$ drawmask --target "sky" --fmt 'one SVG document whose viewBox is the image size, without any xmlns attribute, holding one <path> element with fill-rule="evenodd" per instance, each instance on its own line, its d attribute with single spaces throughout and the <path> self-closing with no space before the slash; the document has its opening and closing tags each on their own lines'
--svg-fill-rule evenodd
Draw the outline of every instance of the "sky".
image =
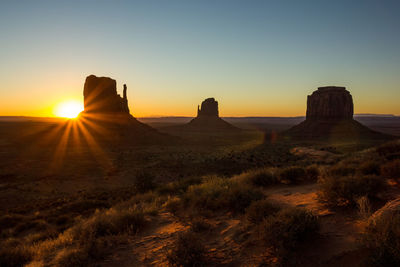
<svg viewBox="0 0 400 267">
<path fill-rule="evenodd" d="M 157 116 L 195 116 L 198 104 L 207 97 L 214 97 L 218 100 L 221 116 L 300 116 L 306 114 L 306 97 L 319 87 L 329 85 L 344 86 L 352 93 L 356 113 L 400 114 L 400 1 L 331 1 L 319 0 L 235 1 L 213 0 L 185 1 L 163 0 L 124 1 L 112 0 L 48 1 L 0 0 L 0 116 L 22 115 L 27 116 L 54 116 L 54 110 L 61 102 L 73 100 L 83 102 L 83 84 L 87 75 L 107 76 L 117 80 L 117 87 L 121 94 L 124 82 L 128 87 L 128 100 L 131 113 L 136 117 Z"/>
</svg>

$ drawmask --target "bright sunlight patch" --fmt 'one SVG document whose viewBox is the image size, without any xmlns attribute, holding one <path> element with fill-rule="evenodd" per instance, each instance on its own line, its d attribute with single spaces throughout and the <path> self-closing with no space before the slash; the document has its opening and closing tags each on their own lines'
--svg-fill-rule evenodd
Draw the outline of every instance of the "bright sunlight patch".
<svg viewBox="0 0 400 267">
<path fill-rule="evenodd" d="M 71 118 L 76 118 L 83 109 L 83 105 L 80 102 L 71 100 L 72 101 L 68 101 L 60 103 L 56 108 L 55 111 L 56 116 L 60 117 Z"/>
</svg>

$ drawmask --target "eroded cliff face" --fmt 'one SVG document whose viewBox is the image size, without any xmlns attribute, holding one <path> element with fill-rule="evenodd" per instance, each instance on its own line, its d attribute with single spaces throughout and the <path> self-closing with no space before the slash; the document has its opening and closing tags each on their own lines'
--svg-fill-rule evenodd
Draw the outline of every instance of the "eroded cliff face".
<svg viewBox="0 0 400 267">
<path fill-rule="evenodd" d="M 329 86 L 324 87 L 320 87 L 315 91 L 307 98 L 307 111 L 306 118 L 307 120 L 334 121 L 345 120 L 349 120 L 353 119 L 354 108 L 353 104 L 353 100 L 351 94 L 343 87 Z"/>
<path fill-rule="evenodd" d="M 197 117 L 208 117 L 206 116 L 213 117 L 219 117 L 218 104 L 218 102 L 213 98 L 208 98 L 204 100 L 201 105 L 201 108 L 198 107 Z"/>
<path fill-rule="evenodd" d="M 317 138 L 333 140 L 347 140 L 376 139 L 386 139 L 390 137 L 376 132 L 363 125 L 353 119 L 354 108 L 353 101 L 351 94 L 347 91 L 345 87 L 327 86 L 325 87 L 320 87 L 307 97 L 307 111 L 306 120 L 284 132 L 282 135 L 290 138 L 313 139 Z"/>
<path fill-rule="evenodd" d="M 115 80 L 108 77 L 96 77 L 95 75 L 91 75 L 86 78 L 84 86 L 84 112 L 89 113 L 124 113 L 129 114 L 129 110 L 127 98 L 127 88 L 124 84 L 123 98 L 117 93 L 116 82 Z"/>
</svg>

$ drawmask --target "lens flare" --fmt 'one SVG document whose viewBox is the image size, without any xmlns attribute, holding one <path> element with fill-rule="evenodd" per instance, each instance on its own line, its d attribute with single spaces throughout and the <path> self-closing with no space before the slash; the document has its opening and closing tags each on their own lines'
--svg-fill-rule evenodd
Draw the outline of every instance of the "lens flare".
<svg viewBox="0 0 400 267">
<path fill-rule="evenodd" d="M 61 103 L 56 107 L 55 112 L 56 116 L 60 117 L 71 118 L 76 118 L 83 109 L 83 104 L 77 101 L 67 101 Z"/>
</svg>

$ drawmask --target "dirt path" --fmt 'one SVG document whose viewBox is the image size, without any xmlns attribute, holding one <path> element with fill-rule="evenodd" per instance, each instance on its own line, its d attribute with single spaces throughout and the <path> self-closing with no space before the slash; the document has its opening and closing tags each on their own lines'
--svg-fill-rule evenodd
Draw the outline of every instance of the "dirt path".
<svg viewBox="0 0 400 267">
<path fill-rule="evenodd" d="M 151 224 L 149 228 L 139 235 L 130 237 L 127 244 L 118 248 L 116 252 L 102 262 L 101 266 L 117 266 L 121 267 L 126 266 L 166 266 L 166 258 L 165 256 L 169 246 L 172 244 L 176 235 L 180 232 L 184 231 L 189 227 L 182 224 L 168 212 L 161 212 Z"/>
<path fill-rule="evenodd" d="M 303 207 L 312 211 L 321 218 L 321 235 L 312 243 L 307 245 L 302 252 L 306 259 L 305 266 L 333 266 L 340 262 L 340 266 L 358 266 L 363 257 L 363 252 L 359 250 L 358 241 L 363 228 L 362 221 L 355 215 L 343 214 L 329 210 L 318 201 L 318 186 L 314 184 L 295 186 L 285 186 L 268 189 L 265 193 L 269 199 L 291 206 Z M 156 217 L 145 231 L 136 236 L 130 237 L 126 245 L 116 248 L 115 253 L 108 257 L 100 266 L 167 266 L 166 254 L 178 234 L 190 228 L 168 212 L 163 211 Z M 202 234 L 203 243 L 207 249 L 209 257 L 220 266 L 257 266 L 263 256 L 265 249 L 242 244 L 241 237 L 237 235 L 243 226 L 240 220 L 227 215 L 222 215 L 208 220 L 213 229 Z"/>
<path fill-rule="evenodd" d="M 326 266 L 331 266 L 330 264 L 337 266 L 337 262 L 340 261 L 340 266 L 357 266 L 361 263 L 363 251 L 360 251 L 359 242 L 365 223 L 356 212 L 354 213 L 335 212 L 326 207 L 318 201 L 318 184 L 307 184 L 309 185 L 292 186 L 273 188 L 266 192 L 268 198 L 274 201 L 292 206 L 305 208 L 310 210 L 320 217 L 321 221 L 320 237 L 310 247 L 305 249 L 304 253 L 310 258 L 319 259 L 313 264 L 318 264 Z"/>
</svg>

